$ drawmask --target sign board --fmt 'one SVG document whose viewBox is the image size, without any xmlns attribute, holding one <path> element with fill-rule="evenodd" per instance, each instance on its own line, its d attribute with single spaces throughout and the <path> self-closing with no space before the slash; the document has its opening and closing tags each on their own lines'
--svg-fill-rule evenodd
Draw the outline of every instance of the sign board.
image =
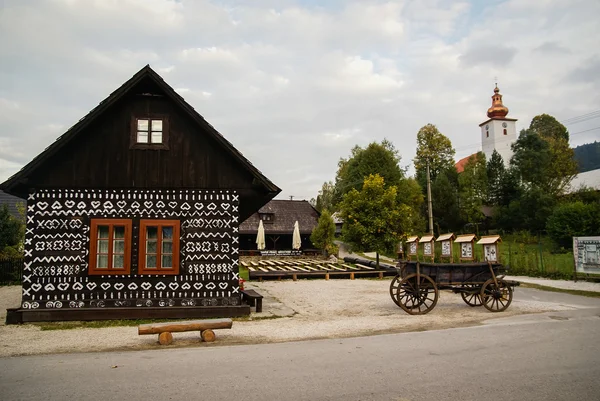
<svg viewBox="0 0 600 401">
<path fill-rule="evenodd" d="M 573 251 L 575 263 L 575 269 L 576 273 L 585 273 L 600 274 L 600 236 L 594 237 L 573 237 Z"/>
</svg>

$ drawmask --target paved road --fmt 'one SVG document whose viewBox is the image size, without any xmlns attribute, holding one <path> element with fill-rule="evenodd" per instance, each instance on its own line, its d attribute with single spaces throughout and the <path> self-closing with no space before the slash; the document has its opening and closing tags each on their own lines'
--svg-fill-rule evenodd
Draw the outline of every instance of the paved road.
<svg viewBox="0 0 600 401">
<path fill-rule="evenodd" d="M 337 340 L 326 340 L 250 346 L 209 347 L 116 353 L 71 354 L 0 359 L 0 399 L 5 400 L 24 399 L 47 400 L 181 400 L 185 399 L 220 400 L 430 400 L 477 400 L 493 398 L 504 400 L 597 400 L 600 394 L 600 306 L 598 300 L 522 289 L 521 295 L 544 301 L 551 299 L 565 305 L 580 305 L 580 310 L 490 320 L 486 326 L 417 333 L 409 333 Z"/>
</svg>

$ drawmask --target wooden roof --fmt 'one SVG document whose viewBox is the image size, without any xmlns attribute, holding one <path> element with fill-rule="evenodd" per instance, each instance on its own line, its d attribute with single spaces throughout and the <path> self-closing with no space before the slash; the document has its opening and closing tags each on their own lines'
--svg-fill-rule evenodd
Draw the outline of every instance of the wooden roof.
<svg viewBox="0 0 600 401">
<path fill-rule="evenodd" d="M 483 244 L 493 244 L 497 242 L 501 242 L 501 239 L 499 235 L 491 235 L 489 236 L 485 236 L 480 239 L 477 243 L 478 245 Z"/>
<path fill-rule="evenodd" d="M 434 237 L 433 235 L 424 235 L 419 241 L 419 243 L 424 243 L 433 241 Z"/>
<path fill-rule="evenodd" d="M 8 193 L 24 198 L 28 195 L 28 177 L 34 175 L 38 169 L 43 167 L 43 163 L 80 135 L 84 129 L 113 105 L 127 94 L 137 85 L 144 80 L 150 79 L 164 92 L 165 96 L 171 100 L 197 124 L 202 127 L 204 132 L 221 145 L 223 149 L 240 162 L 241 166 L 249 172 L 253 178 L 253 185 L 262 192 L 268 194 L 267 199 L 271 199 L 278 194 L 281 190 L 266 177 L 211 125 L 148 65 L 146 65 L 124 84 L 113 92 L 96 107 L 74 125 L 18 172 L 1 184 L 0 188 Z"/>
<path fill-rule="evenodd" d="M 273 218 L 272 222 L 263 221 L 263 225 L 265 230 L 265 234 L 293 234 L 294 222 L 298 221 L 301 234 L 310 234 L 316 226 L 320 215 L 316 209 L 307 201 L 281 200 L 272 200 L 239 225 L 239 230 L 240 234 L 256 234 L 257 232 L 260 219 L 260 214 L 272 214 Z"/>
<path fill-rule="evenodd" d="M 470 242 L 474 240 L 475 238 L 475 234 L 465 234 L 457 236 L 457 237 L 455 241 L 457 243 Z"/>
<path fill-rule="evenodd" d="M 437 241 L 446 241 L 454 239 L 455 237 L 453 233 L 446 233 L 448 234 L 443 234 L 439 236 L 436 240 Z"/>
<path fill-rule="evenodd" d="M 419 237 L 417 236 L 411 236 L 406 239 L 406 243 L 411 243 L 413 242 L 418 241 Z"/>
</svg>

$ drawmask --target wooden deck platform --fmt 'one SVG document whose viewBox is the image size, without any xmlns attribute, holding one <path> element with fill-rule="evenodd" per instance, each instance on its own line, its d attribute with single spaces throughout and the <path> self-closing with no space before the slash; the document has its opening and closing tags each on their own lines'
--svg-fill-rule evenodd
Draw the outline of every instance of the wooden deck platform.
<svg viewBox="0 0 600 401">
<path fill-rule="evenodd" d="M 360 264 L 353 266 L 347 263 L 331 263 L 327 260 L 309 259 L 295 259 L 275 260 L 271 259 L 254 262 L 243 262 L 240 264 L 248 269 L 250 280 L 277 279 L 289 279 L 296 280 L 300 278 L 323 278 L 327 279 L 335 277 L 354 279 L 356 276 L 377 277 L 391 276 L 396 275 L 396 270 L 391 268 L 383 267 L 379 269 Z"/>
</svg>

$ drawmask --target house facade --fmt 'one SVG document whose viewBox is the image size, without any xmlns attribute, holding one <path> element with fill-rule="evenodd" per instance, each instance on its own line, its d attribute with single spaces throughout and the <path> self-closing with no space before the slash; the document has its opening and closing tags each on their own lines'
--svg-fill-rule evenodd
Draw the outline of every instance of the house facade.
<svg viewBox="0 0 600 401">
<path fill-rule="evenodd" d="M 27 221 L 21 309 L 11 312 L 14 321 L 171 317 L 234 316 L 249 313 L 240 301 L 238 269 L 239 243 L 239 224 L 280 192 L 279 188 L 265 177 L 147 65 L 113 93 L 14 176 L 0 185 L 1 190 L 27 200 Z"/>
</svg>

